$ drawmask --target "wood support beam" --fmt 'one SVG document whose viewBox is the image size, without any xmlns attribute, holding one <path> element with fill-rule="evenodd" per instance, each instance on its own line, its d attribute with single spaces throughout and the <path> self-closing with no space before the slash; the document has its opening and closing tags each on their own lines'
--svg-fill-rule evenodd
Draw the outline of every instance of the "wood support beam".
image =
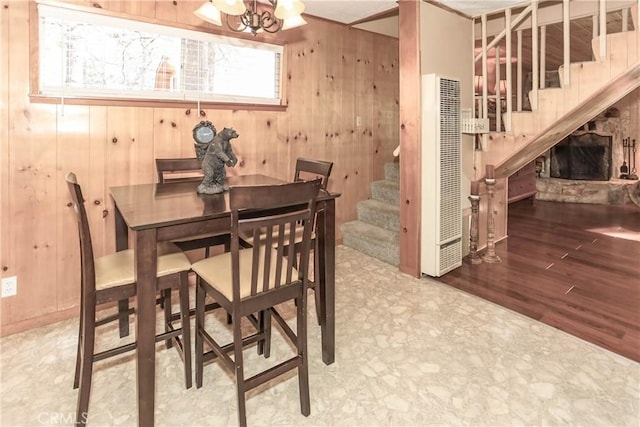
<svg viewBox="0 0 640 427">
<path fill-rule="evenodd" d="M 400 247 L 400 271 L 416 277 L 421 277 L 420 259 L 421 177 L 420 167 L 421 157 L 420 147 L 421 143 L 421 99 L 420 48 L 420 2 L 409 0 L 399 0 L 399 31 L 402 36 L 399 40 L 400 80 L 399 92 L 400 96 L 400 181 L 400 233 L 399 237 Z"/>
</svg>

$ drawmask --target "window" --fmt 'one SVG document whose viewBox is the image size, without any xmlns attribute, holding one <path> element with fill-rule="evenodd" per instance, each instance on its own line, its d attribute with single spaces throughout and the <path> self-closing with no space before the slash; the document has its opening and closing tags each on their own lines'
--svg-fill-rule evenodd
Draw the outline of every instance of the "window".
<svg viewBox="0 0 640 427">
<path fill-rule="evenodd" d="M 38 3 L 39 27 L 39 62 L 38 95 L 47 97 L 112 98 L 198 101 L 280 105 L 283 46 L 215 35 L 208 33 L 138 21 L 96 13 Z"/>
</svg>

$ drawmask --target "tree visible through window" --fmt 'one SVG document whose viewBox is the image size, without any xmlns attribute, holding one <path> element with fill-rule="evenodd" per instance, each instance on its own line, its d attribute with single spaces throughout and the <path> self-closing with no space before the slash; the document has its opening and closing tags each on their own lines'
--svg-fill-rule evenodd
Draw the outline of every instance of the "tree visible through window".
<svg viewBox="0 0 640 427">
<path fill-rule="evenodd" d="M 169 99 L 280 104 L 280 90 L 282 46 L 247 41 L 171 27 L 39 4 L 39 93 L 46 96 L 69 96 Z"/>
</svg>

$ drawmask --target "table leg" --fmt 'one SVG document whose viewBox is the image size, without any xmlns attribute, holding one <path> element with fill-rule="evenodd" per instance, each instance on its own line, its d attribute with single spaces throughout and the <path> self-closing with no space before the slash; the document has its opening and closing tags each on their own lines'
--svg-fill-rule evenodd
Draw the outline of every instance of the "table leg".
<svg viewBox="0 0 640 427">
<path fill-rule="evenodd" d="M 325 364 L 332 364 L 335 360 L 335 199 L 331 199 L 324 202 L 324 208 L 318 211 L 318 241 L 320 257 L 320 265 L 319 270 L 320 276 L 316 285 L 319 289 L 323 308 L 323 322 L 321 323 L 322 345 L 322 357 Z"/>
<path fill-rule="evenodd" d="M 154 426 L 155 374 L 155 334 L 156 312 L 156 282 L 157 260 L 157 238 L 156 229 L 149 229 L 136 232 L 135 247 L 135 252 L 137 288 L 137 307 L 136 334 L 138 418 L 138 426 Z"/>
<path fill-rule="evenodd" d="M 124 250 L 128 248 L 128 227 L 124 220 L 120 211 L 116 205 L 115 210 L 115 229 L 116 251 Z M 129 329 L 129 300 L 119 300 L 118 305 L 119 333 L 121 338 L 128 336 L 130 332 Z"/>
<path fill-rule="evenodd" d="M 120 211 L 116 205 L 115 207 L 115 216 L 114 221 L 115 227 L 116 251 L 119 251 L 127 249 L 129 245 L 128 242 L 128 227 Z"/>
</svg>

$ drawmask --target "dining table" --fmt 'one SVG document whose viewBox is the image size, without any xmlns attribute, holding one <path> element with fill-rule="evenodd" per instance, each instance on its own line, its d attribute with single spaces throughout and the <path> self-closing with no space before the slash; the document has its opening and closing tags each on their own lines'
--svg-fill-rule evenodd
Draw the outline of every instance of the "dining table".
<svg viewBox="0 0 640 427">
<path fill-rule="evenodd" d="M 229 232 L 231 227 L 231 215 L 228 192 L 210 195 L 197 193 L 196 188 L 200 181 L 188 180 L 182 182 L 138 184 L 111 187 L 110 191 L 115 207 L 115 228 L 116 250 L 128 249 L 131 241 L 135 254 L 135 269 L 137 285 L 135 334 L 136 342 L 136 373 L 138 416 L 138 426 L 154 426 L 155 388 L 155 352 L 157 242 L 168 241 L 210 233 Z M 313 277 L 316 284 L 316 298 L 320 298 L 322 307 L 320 320 L 322 348 L 322 359 L 327 366 L 335 361 L 335 201 L 341 194 L 320 190 L 317 202 L 316 228 L 320 265 L 318 277 Z M 225 180 L 228 186 L 267 185 L 281 184 L 288 182 L 260 174 L 229 176 Z"/>
</svg>

